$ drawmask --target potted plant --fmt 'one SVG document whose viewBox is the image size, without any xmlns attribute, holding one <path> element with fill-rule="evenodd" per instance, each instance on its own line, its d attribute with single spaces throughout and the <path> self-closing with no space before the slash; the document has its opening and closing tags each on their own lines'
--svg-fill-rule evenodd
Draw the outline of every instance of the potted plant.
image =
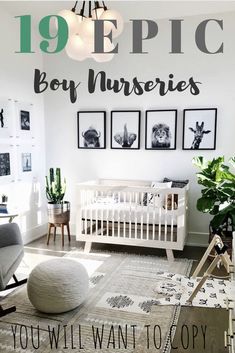
<svg viewBox="0 0 235 353">
<path fill-rule="evenodd" d="M 201 170 L 197 175 L 198 184 L 204 188 L 201 190 L 202 196 L 197 201 L 197 209 L 202 212 L 207 213 L 213 216 L 210 222 L 210 235 L 209 242 L 216 233 L 221 236 L 223 241 L 231 248 L 232 240 L 232 233 L 235 229 L 235 175 L 231 168 L 235 169 L 235 157 L 231 158 L 228 163 L 228 165 L 225 164 L 224 157 L 215 158 L 211 161 L 207 161 L 204 157 L 200 156 L 193 159 L 193 164 Z"/>
<path fill-rule="evenodd" d="M 5 205 L 8 201 L 8 196 L 4 194 L 3 195 L 2 193 L 1 198 L 2 203 L 5 203 Z"/>
<path fill-rule="evenodd" d="M 67 201 L 63 201 L 66 189 L 66 180 L 61 181 L 61 171 L 58 167 L 54 172 L 54 168 L 49 168 L 49 176 L 50 177 L 46 176 L 46 194 L 48 201 L 48 211 L 49 223 L 56 223 L 60 224 L 64 223 L 65 224 L 69 222 L 70 218 L 70 203 Z"/>
</svg>

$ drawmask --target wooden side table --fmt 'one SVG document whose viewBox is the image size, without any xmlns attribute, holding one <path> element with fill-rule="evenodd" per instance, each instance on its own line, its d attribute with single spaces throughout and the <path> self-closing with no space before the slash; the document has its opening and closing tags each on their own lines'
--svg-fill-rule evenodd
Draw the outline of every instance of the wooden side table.
<svg viewBox="0 0 235 353">
<path fill-rule="evenodd" d="M 54 237 L 54 241 L 55 243 L 56 235 L 56 229 L 57 227 L 61 227 L 61 231 L 62 247 L 64 247 L 64 229 L 65 225 L 67 227 L 67 231 L 69 243 L 71 241 L 70 230 L 69 222 L 67 223 L 48 223 L 48 228 L 47 241 L 47 245 L 49 245 L 50 237 L 51 234 L 51 230 L 54 229 L 53 231 Z"/>
<path fill-rule="evenodd" d="M 0 213 L 0 219 L 8 219 L 8 222 L 11 223 L 13 222 L 14 218 L 18 216 L 18 214 L 16 213 Z"/>
</svg>

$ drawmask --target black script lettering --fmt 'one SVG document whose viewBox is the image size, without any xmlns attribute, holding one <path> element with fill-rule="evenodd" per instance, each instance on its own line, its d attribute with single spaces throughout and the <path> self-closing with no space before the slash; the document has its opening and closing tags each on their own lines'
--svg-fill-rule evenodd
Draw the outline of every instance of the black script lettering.
<svg viewBox="0 0 235 353">
<path fill-rule="evenodd" d="M 14 349 L 16 349 L 16 337 L 17 325 L 15 325 L 15 328 L 12 324 L 11 326 L 12 332 L 13 333 L 14 345 Z"/>
<path fill-rule="evenodd" d="M 121 326 L 119 324 L 118 329 L 118 339 L 119 349 L 121 349 L 121 340 L 123 345 L 123 346 L 126 350 L 127 348 L 127 323 L 125 326 L 125 330 L 123 334 L 123 330 Z"/>
<path fill-rule="evenodd" d="M 102 349 L 103 338 L 104 334 L 104 325 L 102 325 L 101 332 L 100 334 L 99 328 L 96 328 L 92 325 L 93 340 L 94 344 L 94 348 L 97 349 Z"/>
<path fill-rule="evenodd" d="M 40 72 L 40 70 L 36 69 L 35 68 L 34 79 L 34 92 L 38 94 L 44 92 L 49 86 L 52 91 L 56 91 L 57 90 L 61 87 L 63 91 L 69 91 L 70 95 L 70 99 L 71 103 L 75 103 L 77 99 L 77 89 L 81 83 L 80 81 L 77 85 L 73 80 L 67 81 L 69 80 L 63 79 L 64 80 L 60 81 L 57 79 L 52 79 L 50 83 L 46 80 L 46 73 L 44 72 Z"/>
<path fill-rule="evenodd" d="M 28 345 L 28 334 L 27 327 L 25 325 L 21 325 L 20 328 L 20 344 L 22 349 L 27 349 Z M 24 343 L 23 341 L 24 339 Z"/>
<path fill-rule="evenodd" d="M 136 329 L 137 325 L 131 325 L 133 337 L 133 349 L 135 349 L 136 343 Z"/>
<path fill-rule="evenodd" d="M 206 347 L 206 335 L 207 327 L 205 324 L 204 328 L 201 324 L 201 328 L 204 342 L 204 351 Z"/>
<path fill-rule="evenodd" d="M 39 324 L 35 329 L 32 325 L 31 328 L 31 340 L 33 348 L 37 350 L 38 348 L 39 350 L 40 344 L 40 333 Z M 37 345 L 35 345 L 34 338 L 34 330 L 36 330 L 37 336 Z"/>
<path fill-rule="evenodd" d="M 182 325 L 181 332 L 181 342 L 182 346 L 185 350 L 188 349 L 189 345 L 189 330 L 187 326 L 186 325 Z"/>
<path fill-rule="evenodd" d="M 175 331 L 177 326 L 176 325 L 172 325 L 170 328 L 170 340 L 171 348 L 175 350 L 175 349 L 179 349 L 178 348 L 177 346 L 173 346 L 173 340 Z"/>
<path fill-rule="evenodd" d="M 55 332 L 55 328 L 53 326 L 52 331 L 49 325 L 48 326 L 48 330 L 50 345 L 51 349 L 56 348 L 56 349 L 58 348 L 58 344 L 60 335 L 60 325 L 58 325 L 57 330 L 57 332 Z"/>
<path fill-rule="evenodd" d="M 109 349 L 109 347 L 111 344 L 113 349 L 115 349 L 116 345 L 115 347 L 115 340 L 114 329 L 113 324 L 110 329 L 108 341 L 107 345 L 107 349 Z"/>
</svg>

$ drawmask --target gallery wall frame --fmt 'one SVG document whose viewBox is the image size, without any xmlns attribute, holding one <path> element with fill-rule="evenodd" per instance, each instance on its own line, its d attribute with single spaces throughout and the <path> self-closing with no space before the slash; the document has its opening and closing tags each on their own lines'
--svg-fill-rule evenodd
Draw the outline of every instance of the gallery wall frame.
<svg viewBox="0 0 235 353">
<path fill-rule="evenodd" d="M 106 111 L 77 111 L 77 131 L 78 149 L 106 149 Z"/>
<path fill-rule="evenodd" d="M 145 115 L 145 150 L 176 150 L 177 128 L 177 109 L 170 109 L 168 110 L 146 110 Z"/>
<path fill-rule="evenodd" d="M 14 117 L 14 103 L 12 99 L 8 99 L 0 98 L 0 139 L 13 138 L 14 132 L 14 121 L 13 123 Z"/>
<path fill-rule="evenodd" d="M 12 144 L 4 144 L 0 143 L 0 184 L 10 183 L 15 181 L 15 167 L 16 163 L 15 146 Z"/>
<path fill-rule="evenodd" d="M 15 100 L 15 124 L 16 138 L 18 138 L 22 140 L 34 140 L 35 138 L 34 124 L 33 105 L 32 103 L 26 103 Z"/>
<path fill-rule="evenodd" d="M 217 108 L 197 108 L 195 109 L 184 109 L 183 114 L 183 133 L 182 150 L 216 150 L 217 122 Z"/>
<path fill-rule="evenodd" d="M 35 145 L 24 143 L 26 144 L 17 145 L 17 181 L 32 181 L 35 175 L 36 167 L 35 146 Z"/>
<path fill-rule="evenodd" d="M 110 130 L 111 144 L 111 149 L 134 150 L 140 149 L 140 136 L 141 114 L 141 110 L 115 110 L 111 112 L 111 126 Z"/>
</svg>

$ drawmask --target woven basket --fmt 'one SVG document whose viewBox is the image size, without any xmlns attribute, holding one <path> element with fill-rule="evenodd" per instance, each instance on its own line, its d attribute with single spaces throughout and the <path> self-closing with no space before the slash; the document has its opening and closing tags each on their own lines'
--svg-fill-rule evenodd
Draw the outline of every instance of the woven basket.
<svg viewBox="0 0 235 353">
<path fill-rule="evenodd" d="M 64 223 L 65 224 L 69 222 L 70 220 L 70 202 L 66 201 L 63 202 L 59 204 L 54 204 L 48 203 L 48 222 L 56 224 L 56 223 L 60 224 Z"/>
</svg>

